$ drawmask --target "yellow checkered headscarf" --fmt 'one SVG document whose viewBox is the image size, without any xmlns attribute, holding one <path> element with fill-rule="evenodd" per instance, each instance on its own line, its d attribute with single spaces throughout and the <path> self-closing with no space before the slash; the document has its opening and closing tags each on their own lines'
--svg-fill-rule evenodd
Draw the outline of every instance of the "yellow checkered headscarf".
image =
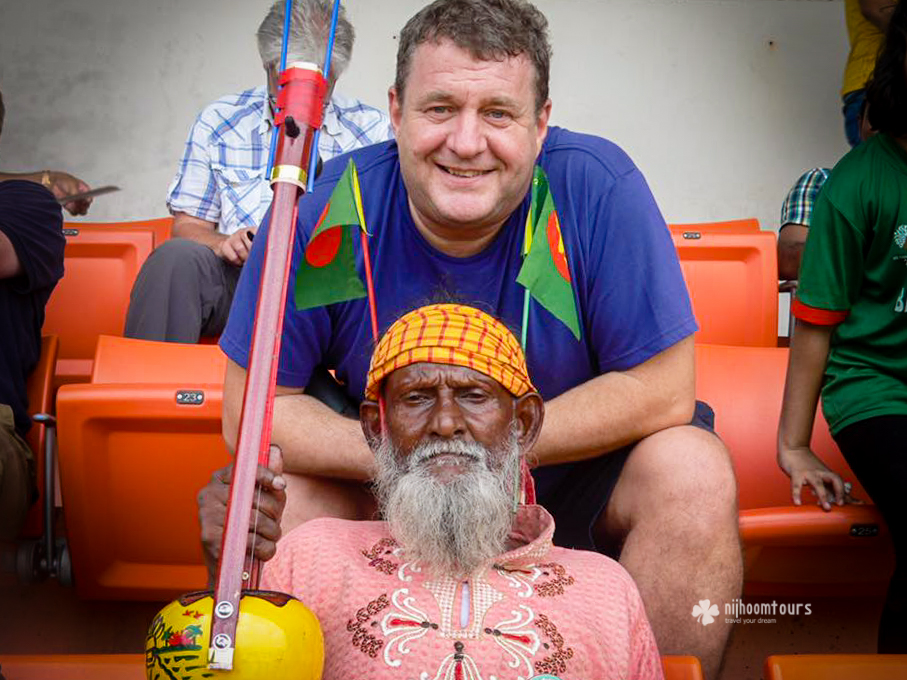
<svg viewBox="0 0 907 680">
<path fill-rule="evenodd" d="M 381 382 L 393 371 L 408 365 L 423 362 L 462 366 L 473 369 L 494 379 L 515 396 L 521 396 L 535 389 L 530 380 L 523 352 L 517 340 L 505 325 L 488 314 L 469 306 L 454 304 L 436 304 L 420 308 L 405 315 L 396 321 L 381 338 L 372 356 L 365 393 L 366 399 L 377 400 Z"/>
</svg>

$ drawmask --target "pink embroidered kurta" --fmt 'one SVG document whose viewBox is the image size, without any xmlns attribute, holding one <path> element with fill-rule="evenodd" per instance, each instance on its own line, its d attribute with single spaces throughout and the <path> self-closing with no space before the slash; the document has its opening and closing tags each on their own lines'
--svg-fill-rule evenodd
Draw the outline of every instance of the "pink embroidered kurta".
<svg viewBox="0 0 907 680">
<path fill-rule="evenodd" d="M 333 519 L 312 520 L 299 527 L 279 542 L 276 556 L 264 566 L 262 587 L 290 593 L 306 604 L 319 617 L 326 641 L 324 680 L 528 680 L 537 676 L 565 680 L 662 679 L 662 663 L 638 592 L 629 574 L 616 562 L 597 553 L 553 547 L 554 519 L 540 506 L 521 507 L 511 536 L 520 547 L 505 553 L 468 581 L 432 575 L 417 562 L 410 562 L 382 522 L 356 522 Z"/>
</svg>

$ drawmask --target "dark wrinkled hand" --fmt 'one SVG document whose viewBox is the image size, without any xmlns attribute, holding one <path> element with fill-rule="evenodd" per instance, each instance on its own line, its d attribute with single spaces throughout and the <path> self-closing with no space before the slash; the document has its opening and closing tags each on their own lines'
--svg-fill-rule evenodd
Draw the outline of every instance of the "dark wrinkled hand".
<svg viewBox="0 0 907 680">
<path fill-rule="evenodd" d="M 69 196 L 88 191 L 90 190 L 90 186 L 83 181 L 67 173 L 59 171 L 50 171 L 48 175 L 50 182 L 50 189 L 57 199 L 63 199 Z M 63 205 L 67 211 L 74 216 L 86 214 L 92 201 L 90 198 L 67 202 Z"/>
<path fill-rule="evenodd" d="M 286 482 L 282 475 L 282 459 L 278 447 L 271 446 L 270 467 L 258 465 L 255 481 L 262 491 L 255 492 L 249 530 L 249 545 L 254 547 L 254 555 L 263 561 L 271 559 L 275 554 L 277 542 L 281 536 L 280 521 L 286 502 Z M 201 539 L 209 574 L 213 577 L 220 554 L 233 469 L 233 463 L 213 473 L 211 480 L 198 494 L 199 516 L 201 528 Z"/>
</svg>

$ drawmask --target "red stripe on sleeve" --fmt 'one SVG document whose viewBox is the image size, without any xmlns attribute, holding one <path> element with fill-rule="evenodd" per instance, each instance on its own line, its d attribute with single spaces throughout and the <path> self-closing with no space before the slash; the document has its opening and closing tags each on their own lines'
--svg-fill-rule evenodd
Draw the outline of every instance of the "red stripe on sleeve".
<svg viewBox="0 0 907 680">
<path fill-rule="evenodd" d="M 811 307 L 803 303 L 799 299 L 795 299 L 792 304 L 791 309 L 792 314 L 798 319 L 810 323 L 817 325 L 837 325 L 844 321 L 849 314 L 849 310 L 839 311 L 827 310 Z"/>
</svg>

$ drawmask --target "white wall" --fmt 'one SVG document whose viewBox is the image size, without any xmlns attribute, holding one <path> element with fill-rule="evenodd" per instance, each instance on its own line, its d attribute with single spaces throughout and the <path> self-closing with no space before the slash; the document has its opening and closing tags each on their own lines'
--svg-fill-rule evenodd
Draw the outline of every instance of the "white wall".
<svg viewBox="0 0 907 680">
<path fill-rule="evenodd" d="M 553 123 L 607 136 L 625 147 L 645 173 L 667 219 L 674 222 L 757 216 L 766 228 L 776 228 L 781 201 L 797 176 L 807 167 L 832 164 L 845 150 L 838 90 L 847 47 L 841 0 L 536 0 L 550 20 L 554 53 L 552 87 Z M 202 106 L 221 95 L 264 82 L 253 34 L 270 0 L 0 0 L 0 85 L 8 108 L 0 150 L 0 168 L 10 172 L 49 167 L 69 170 L 95 185 L 117 183 L 124 191 L 97 199 L 88 217 L 102 222 L 166 215 L 165 195 L 191 122 Z M 346 0 L 349 14 L 359 33 L 351 67 L 337 89 L 384 108 L 393 73 L 397 31 L 422 2 L 418 0 Z"/>
</svg>

